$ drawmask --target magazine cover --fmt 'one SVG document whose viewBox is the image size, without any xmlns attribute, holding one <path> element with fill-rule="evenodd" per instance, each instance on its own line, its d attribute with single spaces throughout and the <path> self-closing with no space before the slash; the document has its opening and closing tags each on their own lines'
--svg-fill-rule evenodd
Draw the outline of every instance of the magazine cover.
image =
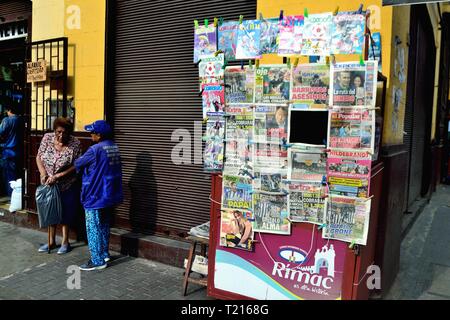
<svg viewBox="0 0 450 320">
<path fill-rule="evenodd" d="M 254 233 L 252 229 L 252 212 L 247 210 L 227 209 L 221 210 L 220 246 L 250 251 L 253 251 L 253 247 Z"/>
<path fill-rule="evenodd" d="M 236 59 L 260 59 L 261 57 L 260 47 L 261 25 L 259 20 L 246 20 L 241 23 L 238 29 L 237 38 Z"/>
<path fill-rule="evenodd" d="M 290 220 L 293 222 L 305 222 L 317 224 L 324 224 L 325 204 L 325 192 L 323 188 L 320 184 L 312 184 L 290 183 L 289 186 L 289 208 Z"/>
<path fill-rule="evenodd" d="M 238 106 L 228 106 L 226 109 L 228 115 L 226 123 L 226 141 L 225 156 L 226 160 L 224 166 L 224 173 L 231 175 L 247 176 L 248 177 L 253 178 L 253 170 L 252 157 L 253 155 L 251 142 L 253 133 L 253 110 L 250 106 L 240 105 Z"/>
<path fill-rule="evenodd" d="M 298 16 L 284 16 L 282 20 L 279 20 L 279 40 L 278 55 L 283 56 L 301 55 L 301 50 L 303 37 L 304 17 L 300 15 Z"/>
<path fill-rule="evenodd" d="M 371 162 L 372 156 L 366 151 L 344 151 L 332 150 L 328 153 L 327 166 L 329 193 L 337 195 L 364 198 L 368 198 L 370 193 Z"/>
<path fill-rule="evenodd" d="M 203 118 L 214 116 L 219 116 L 224 114 L 224 109 L 225 107 L 224 103 L 225 98 L 225 94 L 223 85 L 203 84 L 202 87 L 202 96 L 203 114 Z"/>
<path fill-rule="evenodd" d="M 268 54 L 277 53 L 278 49 L 278 39 L 279 29 L 278 25 L 279 19 L 277 18 L 270 18 L 261 20 L 261 29 L 260 48 L 261 54 Z"/>
<path fill-rule="evenodd" d="M 366 16 L 363 14 L 357 14 L 354 12 L 339 12 L 333 19 L 333 23 L 331 45 L 331 50 L 332 54 L 362 54 L 365 43 L 365 28 Z"/>
<path fill-rule="evenodd" d="M 225 97 L 227 105 L 232 104 L 242 104 L 253 103 L 254 97 L 255 69 L 246 66 L 242 69 L 241 67 L 227 67 L 225 70 Z"/>
<path fill-rule="evenodd" d="M 262 143 L 267 142 L 271 142 L 281 144 L 283 143 L 283 139 L 287 139 L 288 127 L 288 107 L 280 106 L 272 106 L 256 106 L 254 114 L 254 134 L 253 138 L 255 142 L 260 142 Z"/>
<path fill-rule="evenodd" d="M 327 154 L 324 146 L 304 146 L 295 144 L 288 150 L 288 179 L 294 181 L 312 182 L 321 183 L 324 177 L 328 173 L 326 172 Z"/>
<path fill-rule="evenodd" d="M 302 55 L 313 56 L 326 56 L 330 55 L 330 47 L 332 27 L 333 17 L 332 13 L 323 13 L 321 14 L 311 14 L 304 19 L 304 26 L 302 48 Z"/>
<path fill-rule="evenodd" d="M 222 204 L 222 208 L 239 209 L 252 210 L 252 179 L 240 176 L 223 175 L 223 181 Z"/>
<path fill-rule="evenodd" d="M 216 28 L 212 24 L 207 27 L 203 25 L 195 28 L 194 33 L 194 63 L 196 63 L 200 60 L 210 56 L 214 54 L 217 50 L 217 45 Z"/>
<path fill-rule="evenodd" d="M 226 21 L 222 25 L 218 27 L 218 49 L 224 52 L 224 56 L 227 61 L 235 60 L 236 53 L 237 37 L 237 33 L 239 25 L 239 21 Z"/>
<path fill-rule="evenodd" d="M 330 110 L 329 114 L 328 137 L 328 148 L 349 149 L 361 149 L 359 150 L 374 152 L 375 117 L 375 112 L 372 110 L 366 110 L 358 108 L 340 108 L 336 109 Z"/>
<path fill-rule="evenodd" d="M 206 139 L 204 153 L 204 170 L 208 172 L 215 172 L 223 170 L 223 156 L 224 142 L 223 144 L 225 122 L 224 118 L 216 116 L 208 119 L 206 131 Z"/>
<path fill-rule="evenodd" d="M 255 103 L 270 104 L 285 104 L 289 101 L 290 85 L 290 69 L 285 65 L 263 65 L 256 69 L 255 90 Z"/>
<path fill-rule="evenodd" d="M 200 90 L 203 84 L 218 84 L 222 85 L 224 81 L 224 72 L 223 68 L 224 62 L 224 54 L 218 54 L 217 57 L 212 56 L 212 57 L 203 58 L 199 65 L 199 76 Z"/>
<path fill-rule="evenodd" d="M 288 190 L 286 185 L 287 175 L 287 169 L 271 169 L 261 168 L 255 171 L 253 182 L 253 189 L 259 192 L 270 194 L 288 194 Z"/>
<path fill-rule="evenodd" d="M 329 92 L 330 74 L 330 68 L 325 64 L 302 64 L 292 68 L 292 79 L 290 99 L 292 101 L 291 108 L 294 109 L 327 109 L 329 101 L 328 90 Z"/>
<path fill-rule="evenodd" d="M 253 156 L 254 166 L 255 171 L 259 171 L 261 169 L 287 169 L 288 163 L 287 154 L 288 156 L 287 148 L 282 145 L 274 143 L 256 143 L 253 148 L 254 152 Z"/>
<path fill-rule="evenodd" d="M 253 231 L 258 232 L 280 234 L 284 234 L 289 235 L 291 226 L 289 219 L 289 212 L 287 207 L 288 205 L 287 200 L 288 196 L 282 195 L 270 195 L 262 193 L 253 193 L 253 215 L 255 220 L 253 222 Z"/>
<path fill-rule="evenodd" d="M 381 49 L 382 51 L 381 44 L 381 36 L 380 32 L 374 32 L 369 40 L 369 46 L 368 50 L 369 54 L 369 60 L 374 60 L 378 61 L 378 71 L 382 73 L 382 54 Z"/>
<path fill-rule="evenodd" d="M 354 242 L 355 244 L 366 245 L 370 218 L 370 214 L 371 200 L 347 197 L 329 196 L 326 200 L 326 224 L 323 230 L 323 237 L 326 238 L 339 240 L 349 242 Z"/>
<path fill-rule="evenodd" d="M 331 66 L 331 79 L 330 90 L 331 94 L 330 103 L 331 106 L 369 107 L 375 107 L 377 83 L 377 61 L 366 61 L 364 66 L 358 62 L 338 63 Z"/>
</svg>

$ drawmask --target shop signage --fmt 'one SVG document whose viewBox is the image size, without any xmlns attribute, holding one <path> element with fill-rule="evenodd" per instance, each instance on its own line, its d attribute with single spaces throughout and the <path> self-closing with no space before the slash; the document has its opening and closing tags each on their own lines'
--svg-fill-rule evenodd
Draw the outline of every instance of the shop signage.
<svg viewBox="0 0 450 320">
<path fill-rule="evenodd" d="M 430 3 L 447 2 L 448 0 L 447 1 L 443 0 L 439 1 L 433 0 L 383 0 L 382 3 L 383 6 L 388 6 L 393 5 L 391 6 L 402 5 L 408 5 L 426 3 Z"/>
<path fill-rule="evenodd" d="M 46 81 L 47 62 L 44 60 L 40 60 L 36 62 L 27 62 L 27 83 L 34 82 Z"/>
<path fill-rule="evenodd" d="M 0 41 L 7 40 L 15 39 L 25 37 L 28 35 L 27 31 L 27 21 L 23 21 L 9 22 L 11 23 L 0 24 Z"/>
</svg>

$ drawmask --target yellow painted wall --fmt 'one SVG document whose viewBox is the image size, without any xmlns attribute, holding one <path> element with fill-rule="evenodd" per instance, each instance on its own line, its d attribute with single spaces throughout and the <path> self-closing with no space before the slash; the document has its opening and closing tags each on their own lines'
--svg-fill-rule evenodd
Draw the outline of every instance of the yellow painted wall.
<svg viewBox="0 0 450 320">
<path fill-rule="evenodd" d="M 84 125 L 98 119 L 104 119 L 104 89 L 105 45 L 105 22 L 106 0 L 33 0 L 33 41 L 49 39 L 63 36 L 68 37 L 69 48 L 68 53 L 68 97 L 74 99 L 74 105 L 76 112 L 75 130 L 79 131 L 83 130 Z"/>
</svg>

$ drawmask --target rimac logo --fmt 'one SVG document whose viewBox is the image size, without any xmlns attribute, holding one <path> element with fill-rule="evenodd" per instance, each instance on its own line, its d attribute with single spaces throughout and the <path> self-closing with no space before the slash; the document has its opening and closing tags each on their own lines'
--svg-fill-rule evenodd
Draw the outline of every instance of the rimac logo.
<svg viewBox="0 0 450 320">
<path fill-rule="evenodd" d="M 299 264 L 305 262 L 307 255 L 307 253 L 303 250 L 297 247 L 291 246 L 282 246 L 284 247 L 280 247 L 280 249 L 278 253 L 281 258 L 286 261 L 293 263 Z"/>
</svg>

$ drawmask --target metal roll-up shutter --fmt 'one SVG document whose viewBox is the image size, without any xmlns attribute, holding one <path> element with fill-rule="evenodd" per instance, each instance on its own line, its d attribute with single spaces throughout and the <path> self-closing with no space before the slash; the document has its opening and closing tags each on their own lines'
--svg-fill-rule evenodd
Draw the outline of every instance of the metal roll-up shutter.
<svg viewBox="0 0 450 320">
<path fill-rule="evenodd" d="M 3 19 L 0 19 L 0 23 L 9 22 L 8 20 L 15 20 L 18 18 L 22 17 L 21 20 L 25 19 L 31 15 L 32 9 L 32 2 L 28 0 L 0 0 L 0 17 Z"/>
<path fill-rule="evenodd" d="M 120 148 L 123 160 L 125 203 L 118 208 L 116 220 L 122 221 L 123 228 L 131 227 L 134 231 L 163 234 L 175 236 L 187 231 L 193 226 L 209 221 L 210 199 L 210 175 L 203 171 L 203 164 L 194 164 L 194 122 L 202 123 L 202 105 L 198 87 L 198 68 L 193 63 L 193 43 L 194 19 L 198 19 L 200 24 L 206 18 L 213 24 L 213 17 L 222 17 L 226 20 L 238 19 L 241 14 L 248 20 L 256 17 L 256 0 L 200 1 L 188 1 L 184 0 L 162 1 L 121 0 L 115 2 L 114 28 L 115 36 L 113 117 L 115 134 L 115 138 Z M 172 133 L 179 128 L 189 131 L 192 148 L 191 164 L 175 165 L 171 159 L 172 148 L 180 142 L 171 140 Z"/>
</svg>

